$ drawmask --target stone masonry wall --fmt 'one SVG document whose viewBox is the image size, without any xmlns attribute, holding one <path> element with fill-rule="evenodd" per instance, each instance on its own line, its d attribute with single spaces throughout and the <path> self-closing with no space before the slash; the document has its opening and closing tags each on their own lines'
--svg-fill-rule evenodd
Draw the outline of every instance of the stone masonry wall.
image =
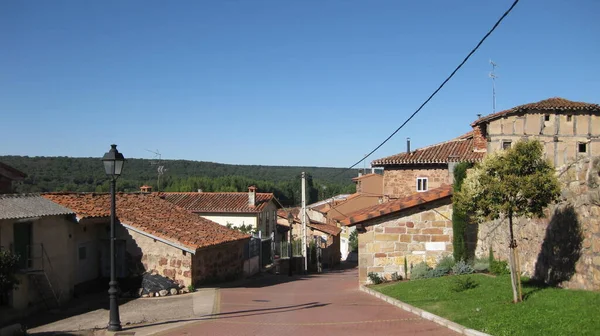
<svg viewBox="0 0 600 336">
<path fill-rule="evenodd" d="M 450 184 L 450 177 L 447 165 L 430 166 L 432 167 L 408 169 L 404 168 L 400 169 L 388 168 L 384 169 L 384 195 L 389 198 L 400 198 L 414 194 L 416 192 L 416 185 L 417 177 L 428 177 L 428 188 L 429 190 L 437 188 L 444 184 Z"/>
<path fill-rule="evenodd" d="M 192 284 L 191 264 L 192 258 L 191 254 L 180 249 L 166 244 L 131 230 L 123 229 L 127 233 L 120 237 L 125 237 L 127 249 L 129 269 L 134 273 L 152 272 L 173 279 L 181 285 L 186 286 Z"/>
<path fill-rule="evenodd" d="M 233 280 L 243 276 L 243 249 L 247 241 L 246 239 L 232 243 L 219 245 L 203 249 L 197 250 L 193 258 L 193 283 L 196 285 L 212 283 L 216 282 Z"/>
<path fill-rule="evenodd" d="M 518 245 L 518 251 L 522 274 L 556 285 L 568 288 L 594 290 L 600 290 L 600 194 L 598 170 L 600 158 L 585 158 L 558 170 L 562 188 L 562 199 L 558 204 L 552 205 L 547 209 L 545 218 L 528 220 L 524 218 L 514 220 L 515 235 Z M 487 257 L 491 246 L 496 258 L 508 260 L 508 220 L 492 222 L 478 224 L 478 237 L 476 255 L 480 257 Z"/>
<path fill-rule="evenodd" d="M 394 272 L 404 276 L 404 258 L 407 259 L 408 266 L 424 261 L 433 266 L 443 257 L 452 253 L 452 211 L 451 198 L 426 204 L 423 210 L 416 209 L 409 210 L 381 218 L 365 222 L 366 232 L 359 232 L 359 282 L 363 284 L 368 282 L 368 273 L 373 272 L 390 279 Z"/>
</svg>

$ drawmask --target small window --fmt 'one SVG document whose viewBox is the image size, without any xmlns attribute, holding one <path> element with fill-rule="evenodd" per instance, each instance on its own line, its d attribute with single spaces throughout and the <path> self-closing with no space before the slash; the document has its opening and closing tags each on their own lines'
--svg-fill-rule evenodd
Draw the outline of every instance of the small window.
<svg viewBox="0 0 600 336">
<path fill-rule="evenodd" d="M 419 192 L 423 192 L 428 190 L 428 178 L 424 177 L 421 177 L 417 178 L 417 191 Z"/>
<path fill-rule="evenodd" d="M 550 115 L 549 114 L 545 114 L 544 117 L 544 121 L 550 121 Z"/>
<path fill-rule="evenodd" d="M 85 260 L 87 257 L 87 248 L 84 246 L 82 246 L 78 248 L 78 256 L 79 260 Z"/>
<path fill-rule="evenodd" d="M 572 115 L 567 115 L 566 118 L 567 123 L 568 122 L 572 122 Z"/>
<path fill-rule="evenodd" d="M 505 150 L 510 149 L 512 144 L 511 141 L 503 141 L 502 144 L 502 149 Z"/>
<path fill-rule="evenodd" d="M 585 143 L 579 143 L 578 146 L 578 153 L 587 153 L 587 144 Z"/>
</svg>

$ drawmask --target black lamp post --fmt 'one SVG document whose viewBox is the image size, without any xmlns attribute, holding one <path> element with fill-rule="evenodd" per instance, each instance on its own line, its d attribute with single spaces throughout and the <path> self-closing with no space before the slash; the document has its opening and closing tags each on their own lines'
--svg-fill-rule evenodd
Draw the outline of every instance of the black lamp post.
<svg viewBox="0 0 600 336">
<path fill-rule="evenodd" d="M 119 314 L 118 300 L 117 296 L 118 292 L 118 283 L 116 279 L 116 259 L 115 242 L 116 202 L 115 198 L 116 188 L 116 180 L 121 174 L 125 159 L 123 155 L 117 151 L 117 145 L 112 144 L 109 152 L 105 153 L 102 159 L 105 169 L 106 174 L 111 180 L 110 188 L 111 198 L 110 229 L 110 280 L 108 294 L 109 292 L 110 309 L 109 322 L 107 330 L 110 331 L 121 331 L 122 329 Z"/>
<path fill-rule="evenodd" d="M 288 214 L 287 219 L 290 227 L 289 230 L 289 236 L 290 236 L 288 249 L 289 259 L 289 265 L 288 276 L 292 276 L 292 267 L 293 247 L 292 249 L 293 241 L 292 231 L 293 227 L 294 217 L 291 211 Z"/>
</svg>

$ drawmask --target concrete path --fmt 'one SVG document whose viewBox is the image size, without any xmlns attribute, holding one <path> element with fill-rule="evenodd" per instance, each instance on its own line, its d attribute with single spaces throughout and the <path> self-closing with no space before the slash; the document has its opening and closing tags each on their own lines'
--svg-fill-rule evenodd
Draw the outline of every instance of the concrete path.
<svg viewBox="0 0 600 336">
<path fill-rule="evenodd" d="M 207 316 L 194 323 L 159 333 L 161 335 L 259 335 L 263 336 L 276 335 L 308 335 L 312 336 L 327 335 L 428 335 L 458 335 L 452 331 L 432 322 L 428 321 L 359 291 L 356 269 L 341 271 L 306 277 L 288 277 L 284 275 L 274 276 L 256 280 L 234 288 L 223 288 L 219 290 L 218 313 Z"/>
<path fill-rule="evenodd" d="M 135 331 L 135 335 L 148 335 L 193 321 L 202 316 L 207 316 L 213 313 L 217 290 L 210 288 L 206 288 L 193 293 L 183 295 L 154 298 L 143 298 L 130 301 L 120 305 L 120 316 L 124 331 L 128 330 Z M 71 334 L 76 335 L 102 335 L 108 322 L 109 313 L 107 309 L 97 309 L 82 314 L 76 315 L 51 323 L 27 330 L 30 334 L 35 335 Z"/>
</svg>

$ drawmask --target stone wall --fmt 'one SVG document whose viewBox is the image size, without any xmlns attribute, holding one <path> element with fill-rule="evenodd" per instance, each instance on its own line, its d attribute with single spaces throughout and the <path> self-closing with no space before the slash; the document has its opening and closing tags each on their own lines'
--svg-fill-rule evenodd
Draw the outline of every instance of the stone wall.
<svg viewBox="0 0 600 336">
<path fill-rule="evenodd" d="M 451 197 L 423 205 L 423 209 L 415 208 L 380 218 L 365 222 L 366 232 L 359 232 L 359 282 L 364 284 L 368 282 L 367 274 L 371 272 L 377 273 L 389 279 L 394 272 L 404 276 L 404 258 L 407 258 L 408 266 L 424 261 L 433 266 L 443 257 L 452 253 L 452 212 Z"/>
<path fill-rule="evenodd" d="M 447 164 L 441 164 L 439 165 L 430 165 L 418 167 L 409 167 L 395 168 L 391 167 L 384 170 L 384 195 L 388 198 L 400 198 L 412 195 L 417 192 L 416 187 L 417 177 L 428 177 L 428 188 L 429 190 L 437 188 L 444 184 L 451 184 L 450 176 Z"/>
<path fill-rule="evenodd" d="M 134 231 L 122 228 L 127 233 L 120 237 L 126 238 L 126 245 L 128 266 L 131 275 L 140 274 L 144 272 L 149 272 L 158 274 L 174 280 L 181 285 L 186 286 L 192 284 L 192 254 Z"/>
<path fill-rule="evenodd" d="M 514 220 L 515 235 L 518 245 L 519 260 L 522 274 L 544 281 L 550 284 L 570 288 L 593 290 L 600 290 L 600 194 L 598 168 L 600 159 L 585 158 L 558 170 L 562 188 L 561 201 L 545 210 L 546 218 L 532 219 L 518 218 Z M 508 224 L 506 219 L 478 224 L 478 237 L 476 255 L 480 257 L 487 257 L 491 246 L 496 258 L 508 260 Z"/>
<path fill-rule="evenodd" d="M 248 240 L 241 240 L 236 242 L 219 245 L 197 250 L 192 259 L 193 263 L 193 284 L 198 285 L 224 281 L 229 281 L 243 276 L 243 263 L 244 265 L 243 248 Z"/>
</svg>

